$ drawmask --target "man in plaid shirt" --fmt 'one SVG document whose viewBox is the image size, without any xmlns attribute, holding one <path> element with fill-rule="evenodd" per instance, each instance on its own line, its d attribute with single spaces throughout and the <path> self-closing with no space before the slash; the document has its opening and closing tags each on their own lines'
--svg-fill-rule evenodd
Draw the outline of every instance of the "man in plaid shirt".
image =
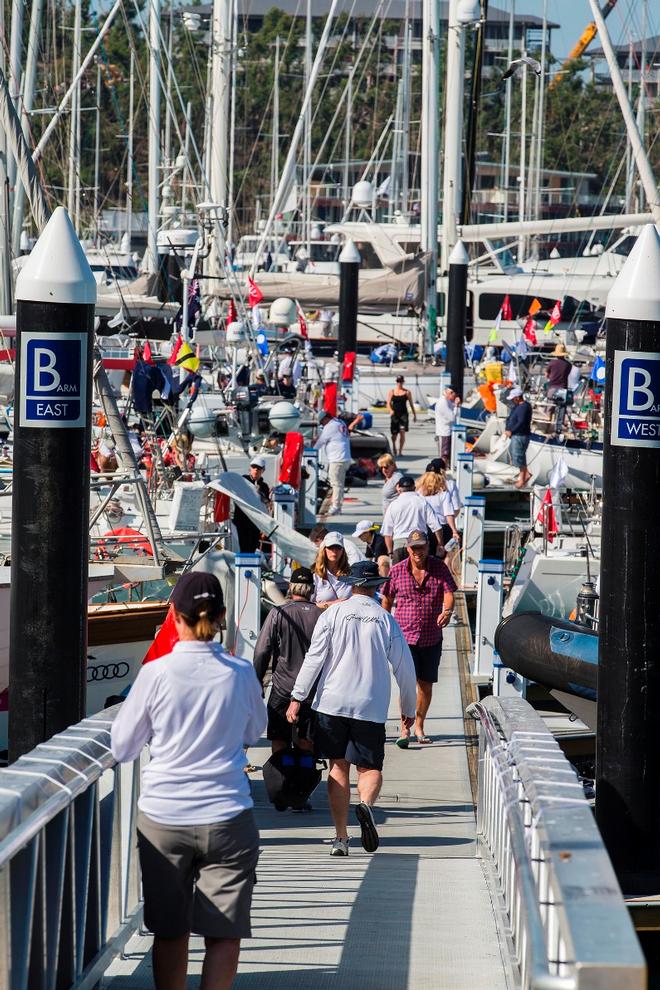
<svg viewBox="0 0 660 990">
<path fill-rule="evenodd" d="M 415 530 L 407 539 L 407 558 L 394 565 L 382 590 L 382 606 L 389 611 L 396 605 L 395 617 L 409 646 L 415 666 L 417 682 L 417 706 L 414 732 L 419 744 L 429 744 L 432 740 L 424 733 L 424 723 L 432 697 L 433 684 L 437 682 L 442 646 L 442 630 L 449 622 L 453 612 L 455 583 L 447 566 L 438 558 L 430 554 L 427 533 Z M 411 730 L 402 722 L 401 735 L 396 744 L 401 748 L 408 748 Z"/>
</svg>

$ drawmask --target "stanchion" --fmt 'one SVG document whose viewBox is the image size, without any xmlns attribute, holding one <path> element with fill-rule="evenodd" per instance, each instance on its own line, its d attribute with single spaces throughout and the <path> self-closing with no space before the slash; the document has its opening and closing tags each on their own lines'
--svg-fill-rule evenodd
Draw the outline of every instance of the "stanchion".
<svg viewBox="0 0 660 990">
<path fill-rule="evenodd" d="M 660 710 L 660 531 L 657 509 L 660 483 L 660 236 L 654 225 L 643 228 L 607 299 L 607 324 L 602 538 L 601 547 L 597 749 L 596 772 L 596 819 L 625 893 L 660 893 L 660 749 L 658 745 L 658 714 Z"/>
<path fill-rule="evenodd" d="M 464 503 L 467 498 L 472 496 L 473 490 L 473 478 L 474 456 L 470 453 L 462 453 L 457 455 L 456 462 L 457 466 L 456 471 L 456 480 L 461 501 Z"/>
<path fill-rule="evenodd" d="M 234 607 L 235 631 L 234 654 L 250 660 L 252 659 L 261 624 L 261 555 L 257 553 L 237 553 L 234 560 L 235 572 L 235 588 Z"/>
<path fill-rule="evenodd" d="M 13 463 L 10 644 L 9 755 L 12 762 L 59 731 L 80 720 L 85 714 L 89 543 L 89 466 L 90 462 L 93 336 L 96 283 L 66 210 L 56 208 L 17 279 L 16 386 Z"/>
<path fill-rule="evenodd" d="M 486 498 L 482 496 L 469 496 L 464 499 L 463 517 L 462 578 L 462 588 L 472 589 L 476 586 L 478 574 L 478 565 L 483 555 L 484 529 Z"/>
<path fill-rule="evenodd" d="M 476 617 L 474 650 L 473 675 L 488 681 L 493 674 L 493 666 L 496 655 L 494 643 L 495 632 L 501 619 L 503 596 L 504 561 L 500 560 L 478 560 Z"/>
<path fill-rule="evenodd" d="M 276 522 L 285 524 L 292 529 L 296 529 L 296 507 L 298 500 L 298 493 L 290 485 L 278 485 L 272 491 L 273 516 Z M 273 542 L 272 561 L 272 568 L 277 573 L 282 573 L 285 562 L 284 556 L 279 548 Z"/>
<path fill-rule="evenodd" d="M 458 463 L 458 456 L 465 453 L 467 434 L 467 430 L 464 425 L 455 423 L 452 427 L 451 454 L 451 461 L 450 468 L 452 473 L 456 474 Z"/>
<path fill-rule="evenodd" d="M 303 475 L 298 504 L 298 524 L 300 529 L 312 529 L 316 524 L 316 511 L 318 491 L 318 480 L 319 470 L 318 451 L 314 448 L 305 448 L 303 454 Z"/>
</svg>

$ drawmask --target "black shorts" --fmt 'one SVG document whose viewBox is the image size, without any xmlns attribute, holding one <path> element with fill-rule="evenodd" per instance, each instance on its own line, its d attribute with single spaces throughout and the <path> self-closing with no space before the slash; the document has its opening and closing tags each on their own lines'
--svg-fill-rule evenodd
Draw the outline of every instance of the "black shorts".
<svg viewBox="0 0 660 990">
<path fill-rule="evenodd" d="M 408 431 L 409 427 L 409 416 L 407 412 L 397 416 L 395 415 L 391 416 L 391 423 L 390 427 L 392 437 L 397 436 L 401 430 Z"/>
<path fill-rule="evenodd" d="M 267 714 L 268 718 L 267 729 L 267 740 L 281 740 L 289 744 L 292 740 L 293 725 L 286 720 L 286 713 L 291 700 L 271 693 L 267 705 Z M 301 739 L 311 739 L 311 723 L 313 712 L 309 703 L 301 703 L 297 725 L 298 729 L 298 734 Z"/>
<path fill-rule="evenodd" d="M 385 736 L 385 725 L 343 716 L 315 712 L 313 724 L 314 749 L 318 758 L 346 760 L 360 768 L 382 770 L 384 758 Z"/>
<path fill-rule="evenodd" d="M 439 663 L 441 658 L 442 646 L 442 641 L 437 644 L 429 646 L 421 647 L 409 644 L 410 649 L 414 663 L 417 679 L 423 681 L 435 684 L 438 680 Z"/>
</svg>

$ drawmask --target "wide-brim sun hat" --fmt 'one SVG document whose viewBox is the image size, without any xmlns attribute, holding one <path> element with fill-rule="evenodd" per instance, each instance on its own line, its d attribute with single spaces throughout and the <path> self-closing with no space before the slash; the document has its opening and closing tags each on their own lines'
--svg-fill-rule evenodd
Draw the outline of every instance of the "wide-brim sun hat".
<svg viewBox="0 0 660 990">
<path fill-rule="evenodd" d="M 567 356 L 568 352 L 564 344 L 560 342 L 557 344 L 552 352 L 552 356 Z"/>
<path fill-rule="evenodd" d="M 356 525 L 354 532 L 351 534 L 353 538 L 358 538 L 362 535 L 374 529 L 374 525 L 371 521 L 367 520 L 360 520 Z"/>
<path fill-rule="evenodd" d="M 362 560 L 351 565 L 349 574 L 342 579 L 354 587 L 374 588 L 383 585 L 388 579 L 381 576 L 379 573 L 377 564 L 373 561 L 369 560 Z"/>
</svg>

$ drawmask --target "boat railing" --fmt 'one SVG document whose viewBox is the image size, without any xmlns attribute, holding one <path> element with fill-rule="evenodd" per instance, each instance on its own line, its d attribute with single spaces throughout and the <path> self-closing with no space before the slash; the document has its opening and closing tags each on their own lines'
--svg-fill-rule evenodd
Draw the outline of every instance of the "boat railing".
<svg viewBox="0 0 660 990">
<path fill-rule="evenodd" d="M 117 707 L 86 719 L 53 737 L 0 772 L 0 990 L 70 990 L 91 990 L 140 924 L 142 913 L 135 830 L 140 760 L 118 767 L 110 752 L 110 730 Z"/>
<path fill-rule="evenodd" d="M 490 697 L 469 707 L 468 711 L 479 723 L 479 767 L 477 829 L 480 854 L 493 881 L 520 987 L 532 990 L 611 990 L 624 986 L 629 990 L 646 988 L 646 971 L 644 958 L 608 855 L 578 777 L 540 717 L 528 703 L 520 698 Z"/>
</svg>

